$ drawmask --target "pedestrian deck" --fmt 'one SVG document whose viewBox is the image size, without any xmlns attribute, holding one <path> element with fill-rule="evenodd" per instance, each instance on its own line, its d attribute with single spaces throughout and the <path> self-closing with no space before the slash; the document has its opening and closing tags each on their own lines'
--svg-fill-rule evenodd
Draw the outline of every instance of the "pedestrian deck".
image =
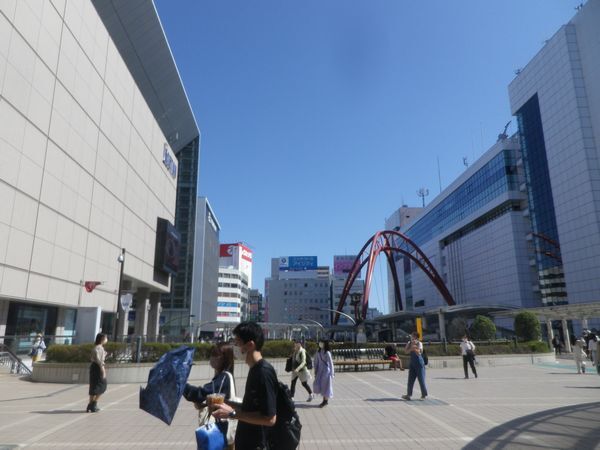
<svg viewBox="0 0 600 450">
<path fill-rule="evenodd" d="M 317 408 L 318 398 L 312 403 L 304 403 L 305 393 L 301 386 L 297 387 L 297 405 L 303 425 L 302 449 L 410 449 L 557 448 L 600 449 L 600 375 L 594 374 L 576 375 L 573 364 L 563 360 L 555 365 L 528 365 L 480 369 L 480 378 L 465 380 L 460 369 L 432 369 L 426 373 L 430 398 L 405 402 L 399 398 L 406 390 L 407 371 L 340 373 L 335 377 L 335 397 L 325 409 Z M 182 402 L 172 425 L 168 426 L 137 408 L 139 386 L 129 384 L 111 385 L 99 405 L 104 409 L 98 414 L 84 414 L 87 401 L 87 386 L 79 385 L 33 383 L 0 373 L 0 449 L 26 448 L 39 449 L 194 449 L 195 410 L 186 401 Z M 243 388 L 243 380 L 238 380 L 238 390 Z M 414 397 L 420 395 L 417 383 Z"/>
</svg>

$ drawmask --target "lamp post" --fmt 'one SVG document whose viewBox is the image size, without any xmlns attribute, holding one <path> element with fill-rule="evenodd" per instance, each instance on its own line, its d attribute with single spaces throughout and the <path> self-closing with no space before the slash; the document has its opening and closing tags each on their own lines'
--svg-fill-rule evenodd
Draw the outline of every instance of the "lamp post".
<svg viewBox="0 0 600 450">
<path fill-rule="evenodd" d="M 358 326 L 356 321 L 353 317 L 348 314 L 341 312 L 337 310 L 323 307 L 310 307 L 307 309 L 312 310 L 327 311 L 335 313 L 340 315 L 352 322 L 353 327 L 354 327 Z M 356 340 L 355 338 L 355 342 L 356 344 Z"/>
<path fill-rule="evenodd" d="M 310 322 L 319 326 L 323 331 L 324 334 L 325 329 L 323 325 L 319 322 L 315 320 L 303 318 L 301 318 L 298 320 Z M 319 338 L 319 331 L 317 328 L 317 335 L 316 337 L 318 342 Z"/>
<path fill-rule="evenodd" d="M 121 253 L 116 260 L 120 263 L 120 272 L 118 285 L 116 307 L 113 328 L 113 341 L 117 342 L 117 324 L 119 317 L 119 309 L 121 294 L 121 290 L 123 275 L 126 251 L 123 247 Z"/>
</svg>

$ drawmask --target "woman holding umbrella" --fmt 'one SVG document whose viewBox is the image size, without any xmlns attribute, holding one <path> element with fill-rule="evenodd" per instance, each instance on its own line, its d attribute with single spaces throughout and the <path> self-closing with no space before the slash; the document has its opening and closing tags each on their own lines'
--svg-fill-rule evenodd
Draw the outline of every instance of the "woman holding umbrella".
<svg viewBox="0 0 600 450">
<path fill-rule="evenodd" d="M 102 333 L 98 333 L 95 340 L 95 345 L 91 354 L 91 361 L 89 379 L 89 402 L 87 406 L 86 412 L 90 412 L 94 413 L 100 411 L 97 405 L 98 400 L 102 394 L 106 391 L 107 383 L 105 363 L 106 351 L 104 347 L 108 339 L 106 334 Z"/>
</svg>

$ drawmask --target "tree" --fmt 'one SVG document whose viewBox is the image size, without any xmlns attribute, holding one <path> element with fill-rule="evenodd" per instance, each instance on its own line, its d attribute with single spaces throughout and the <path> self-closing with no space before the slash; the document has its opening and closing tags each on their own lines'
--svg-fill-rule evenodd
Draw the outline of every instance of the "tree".
<svg viewBox="0 0 600 450">
<path fill-rule="evenodd" d="M 452 319 L 448 327 L 447 333 L 450 340 L 458 340 L 462 338 L 466 333 L 467 326 L 467 322 L 465 318 L 461 317 L 456 317 Z"/>
<path fill-rule="evenodd" d="M 493 321 L 489 318 L 481 315 L 477 315 L 475 319 L 470 328 L 470 335 L 471 339 L 476 340 L 490 340 L 495 338 L 496 334 L 496 327 Z"/>
<path fill-rule="evenodd" d="M 517 338 L 523 341 L 535 341 L 541 339 L 541 328 L 540 323 L 536 315 L 531 312 L 524 311 L 515 316 L 514 325 Z"/>
</svg>

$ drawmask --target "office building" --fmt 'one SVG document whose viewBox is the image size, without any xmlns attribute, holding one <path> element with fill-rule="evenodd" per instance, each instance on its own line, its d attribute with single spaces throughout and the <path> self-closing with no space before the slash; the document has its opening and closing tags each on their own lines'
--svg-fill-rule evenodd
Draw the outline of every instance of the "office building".
<svg viewBox="0 0 600 450">
<path fill-rule="evenodd" d="M 258 289 L 250 289 L 248 296 L 248 308 L 246 320 L 258 322 L 264 322 L 264 315 L 263 296 Z"/>
<path fill-rule="evenodd" d="M 285 256 L 287 257 L 272 258 L 272 267 L 271 276 L 265 280 L 265 296 L 267 320 L 272 323 L 290 324 L 301 323 L 307 319 L 318 322 L 324 326 L 328 326 L 331 322 L 331 278 L 329 266 L 318 266 L 316 256 Z"/>
<path fill-rule="evenodd" d="M 169 292 L 169 275 L 177 271 L 178 234 L 174 229 L 177 180 L 182 169 L 175 154 L 200 135 L 153 2 L 55 1 L 24 1 L 0 3 L 0 195 L 4 202 L 0 222 L 0 335 L 27 335 L 34 332 L 72 337 L 72 341 L 90 341 L 98 330 L 112 332 L 118 292 L 132 294 L 136 313 L 135 319 L 121 309 L 117 333 L 158 334 L 161 293 Z"/>
<path fill-rule="evenodd" d="M 219 273 L 219 287 L 217 309 L 217 321 L 221 322 L 238 323 L 246 319 L 248 312 L 249 289 L 251 288 L 252 274 L 252 259 L 253 253 L 251 249 L 243 243 L 239 242 L 237 243 L 225 244 L 220 244 Z"/>
<path fill-rule="evenodd" d="M 192 315 L 193 333 L 196 337 L 212 337 L 216 328 L 219 266 L 219 236 L 220 226 L 216 216 L 206 197 L 198 197 L 196 203 L 195 238 L 193 263 L 193 283 L 191 293 L 191 308 L 188 313 Z M 184 311 L 180 315 L 185 315 L 188 311 Z M 184 325 L 180 322 L 179 326 Z"/>
</svg>

